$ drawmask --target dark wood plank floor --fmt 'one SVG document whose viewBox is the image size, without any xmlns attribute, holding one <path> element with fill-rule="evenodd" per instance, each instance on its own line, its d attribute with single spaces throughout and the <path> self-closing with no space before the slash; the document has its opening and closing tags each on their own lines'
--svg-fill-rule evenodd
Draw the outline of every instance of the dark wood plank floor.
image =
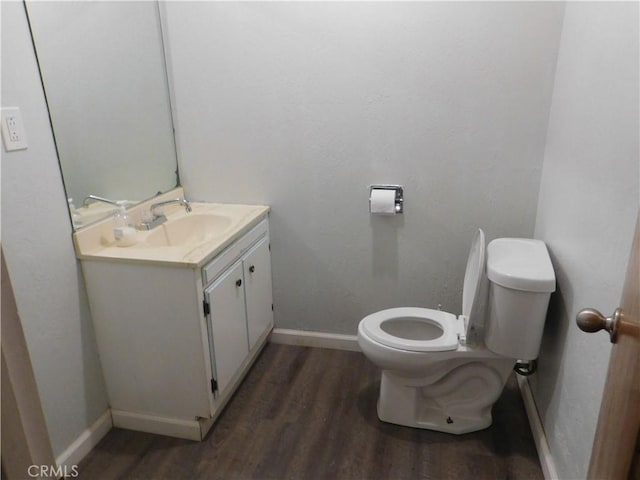
<svg viewBox="0 0 640 480">
<path fill-rule="evenodd" d="M 490 429 L 460 436 L 391 425 L 378 421 L 376 410 L 380 372 L 361 353 L 268 344 L 258 360 L 204 441 L 196 442 L 143 433 L 113 429 L 81 463 L 79 478 L 90 479 L 361 479 L 543 479 L 542 473 L 515 378 L 511 379 L 493 410 L 494 422 Z"/>
</svg>

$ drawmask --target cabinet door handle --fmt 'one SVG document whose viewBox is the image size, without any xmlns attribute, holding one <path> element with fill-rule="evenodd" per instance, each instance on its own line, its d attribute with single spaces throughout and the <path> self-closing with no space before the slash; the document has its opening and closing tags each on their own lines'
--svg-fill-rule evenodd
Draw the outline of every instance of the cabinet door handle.
<svg viewBox="0 0 640 480">
<path fill-rule="evenodd" d="M 252 264 L 249 268 L 249 272 L 252 273 L 256 272 L 255 271 L 255 266 L 253 265 Z"/>
<path fill-rule="evenodd" d="M 242 284 L 242 280 L 240 279 L 239 278 L 236 282 L 236 287 L 240 287 Z"/>
</svg>

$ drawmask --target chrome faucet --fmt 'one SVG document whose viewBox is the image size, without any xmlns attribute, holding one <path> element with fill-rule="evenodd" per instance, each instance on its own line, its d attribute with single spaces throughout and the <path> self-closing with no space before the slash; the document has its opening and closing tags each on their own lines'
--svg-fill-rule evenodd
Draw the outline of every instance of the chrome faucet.
<svg viewBox="0 0 640 480">
<path fill-rule="evenodd" d="M 172 199 L 155 203 L 151 205 L 150 209 L 151 215 L 155 217 L 156 215 L 154 209 L 158 208 L 169 204 L 176 203 L 183 205 L 187 213 L 192 211 L 191 207 L 190 202 L 183 198 L 179 198 L 175 199 Z"/>
<path fill-rule="evenodd" d="M 95 202 L 101 202 L 113 205 L 118 207 L 121 205 L 116 201 L 115 201 L 102 197 L 94 195 L 91 194 L 86 197 L 83 202 L 83 206 L 87 207 L 91 202 L 92 200 Z"/>
<path fill-rule="evenodd" d="M 179 198 L 175 199 L 172 199 L 155 203 L 150 206 L 150 214 L 151 218 L 147 221 L 143 221 L 136 226 L 140 230 L 150 230 L 166 222 L 168 220 L 164 214 L 157 214 L 155 210 L 160 207 L 165 206 L 169 204 L 178 203 L 184 206 L 186 212 L 191 212 L 192 208 L 189 201 L 183 198 Z"/>
</svg>

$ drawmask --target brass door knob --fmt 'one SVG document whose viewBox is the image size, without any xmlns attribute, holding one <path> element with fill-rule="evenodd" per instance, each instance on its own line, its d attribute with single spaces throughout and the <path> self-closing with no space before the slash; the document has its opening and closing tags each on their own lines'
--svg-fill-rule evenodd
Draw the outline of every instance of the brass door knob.
<svg viewBox="0 0 640 480">
<path fill-rule="evenodd" d="M 617 308 L 611 317 L 606 317 L 596 309 L 588 308 L 580 310 L 576 316 L 576 322 L 579 328 L 583 331 L 589 333 L 605 330 L 609 333 L 611 343 L 615 343 L 617 338 L 617 333 L 618 325 L 621 314 L 621 309 Z"/>
</svg>

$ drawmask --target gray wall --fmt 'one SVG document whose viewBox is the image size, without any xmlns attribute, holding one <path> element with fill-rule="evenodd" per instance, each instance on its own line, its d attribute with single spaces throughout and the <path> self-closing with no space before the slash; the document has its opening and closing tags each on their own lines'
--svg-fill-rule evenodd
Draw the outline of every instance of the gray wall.
<svg viewBox="0 0 640 480">
<path fill-rule="evenodd" d="M 609 336 L 601 333 L 589 335 L 579 331 L 573 321 L 580 308 L 593 307 L 609 315 L 619 305 L 638 207 L 639 160 L 638 3 L 573 3 L 566 6 L 539 198 L 535 235 L 547 243 L 556 270 L 558 291 L 553 296 L 540 355 L 538 374 L 530 379 L 560 478 L 586 478 L 589 460 L 610 352 Z"/>
<path fill-rule="evenodd" d="M 360 319 L 372 311 L 395 306 L 437 306 L 460 314 L 463 273 L 473 233 L 482 226 L 489 237 L 532 235 L 563 8 L 563 4 L 497 3 L 166 3 L 164 4 L 172 75 L 181 179 L 189 196 L 196 200 L 269 204 L 272 208 L 272 253 L 276 325 L 280 327 L 354 334 Z M 367 185 L 374 183 L 399 183 L 405 186 L 406 214 L 393 218 L 369 217 Z"/>
<path fill-rule="evenodd" d="M 20 106 L 29 145 L 29 149 L 9 153 L 2 151 L 2 244 L 36 378 L 54 453 L 58 456 L 107 409 L 107 400 L 82 278 L 72 245 L 71 226 L 42 90 L 22 2 L 2 2 L 2 106 Z"/>
</svg>

